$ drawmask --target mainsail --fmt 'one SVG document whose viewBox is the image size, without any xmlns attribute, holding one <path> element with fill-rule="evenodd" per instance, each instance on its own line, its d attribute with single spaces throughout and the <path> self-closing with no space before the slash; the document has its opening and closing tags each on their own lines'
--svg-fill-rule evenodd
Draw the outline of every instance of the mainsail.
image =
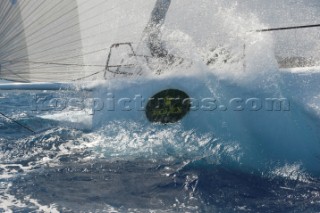
<svg viewBox="0 0 320 213">
<path fill-rule="evenodd" d="M 4 79 L 22 81 L 28 81 L 29 77 L 29 67 L 27 63 L 19 63 L 13 64 L 13 59 L 18 58 L 25 58 L 28 54 L 26 41 L 22 19 L 19 7 L 16 1 L 0 1 L 0 38 L 1 36 L 0 45 L 0 78 Z M 17 72 L 15 68 L 19 66 L 20 72 Z M 14 35 L 15 39 L 11 41 Z M 16 30 L 16 33 L 12 32 Z"/>
<path fill-rule="evenodd" d="M 73 64 L 82 65 L 81 42 L 81 38 L 76 0 L 62 1 L 31 0 L 25 1 L 6 1 L 1 1 L 1 9 L 0 13 L 2 13 L 0 29 L 1 34 L 0 55 L 1 71 L 0 78 L 9 80 L 20 81 L 50 81 L 69 80 L 82 73 L 81 66 L 67 66 L 59 64 Z"/>
<path fill-rule="evenodd" d="M 155 4 L 154 0 L 150 1 L 138 0 L 133 1 L 123 0 L 112 1 L 100 0 L 94 0 L 90 1 L 82 0 L 59 0 L 55 1 L 47 0 L 4 0 L 0 2 L 0 62 L 1 68 L 0 79 L 2 79 L 25 82 L 34 81 L 70 81 L 92 75 L 96 73 L 99 79 L 101 79 L 105 69 L 107 57 L 111 44 L 129 42 L 135 49 L 141 40 L 143 31 L 147 24 L 152 10 Z"/>
</svg>

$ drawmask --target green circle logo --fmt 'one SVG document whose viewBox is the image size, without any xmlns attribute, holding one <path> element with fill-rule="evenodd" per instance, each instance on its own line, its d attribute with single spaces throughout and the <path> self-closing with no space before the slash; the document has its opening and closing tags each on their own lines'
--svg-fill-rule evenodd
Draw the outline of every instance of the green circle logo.
<svg viewBox="0 0 320 213">
<path fill-rule="evenodd" d="M 174 89 L 167 89 L 156 94 L 150 98 L 147 104 L 146 109 L 146 116 L 150 122 L 169 123 L 173 123 L 177 122 L 183 118 L 190 110 L 191 105 L 189 96 L 184 92 L 180 90 Z"/>
</svg>

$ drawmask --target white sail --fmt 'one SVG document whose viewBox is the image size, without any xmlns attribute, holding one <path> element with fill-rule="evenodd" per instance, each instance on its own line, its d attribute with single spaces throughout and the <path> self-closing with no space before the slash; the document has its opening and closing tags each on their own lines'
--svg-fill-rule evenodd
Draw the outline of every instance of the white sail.
<svg viewBox="0 0 320 213">
<path fill-rule="evenodd" d="M 7 29 L 2 28 L 3 38 L 3 43 L 7 44 L 8 48 L 0 47 L 1 51 L 6 53 L 1 58 L 1 63 L 3 70 L 10 71 L 10 76 L 3 74 L 1 77 L 18 81 L 49 81 L 70 80 L 81 73 L 81 66 L 67 66 L 59 64 L 82 64 L 81 47 L 81 38 L 78 18 L 77 3 L 75 0 L 65 1 L 30 0 L 26 1 L 6 1 L 2 1 L 5 6 L 4 12 L 9 14 L 5 16 L 5 20 L 2 26 L 9 24 Z"/>
<path fill-rule="evenodd" d="M 149 20 L 155 1 L 149 1 L 137 0 L 133 1 L 123 0 L 114 1 L 96 0 L 91 1 L 81 0 L 59 0 L 55 1 L 47 0 L 40 0 L 16 1 L 4 0 L 0 2 L 0 15 L 1 19 L 0 30 L 2 37 L 0 45 L 0 55 L 1 71 L 0 75 L 2 79 L 21 81 L 69 81 L 81 78 L 94 73 L 99 73 L 98 78 L 102 79 L 111 45 L 115 43 L 130 43 L 136 49 L 141 39 L 143 31 Z"/>
<path fill-rule="evenodd" d="M 18 3 L 15 1 L 0 1 L 0 34 L 1 38 L 0 43 L 0 75 L 2 79 L 22 81 L 28 81 L 29 69 L 28 64 L 25 63 L 13 64 L 12 60 L 16 58 L 26 57 L 28 54 L 26 41 L 24 31 L 23 23 Z M 16 71 L 17 67 L 19 67 L 19 72 Z"/>
</svg>

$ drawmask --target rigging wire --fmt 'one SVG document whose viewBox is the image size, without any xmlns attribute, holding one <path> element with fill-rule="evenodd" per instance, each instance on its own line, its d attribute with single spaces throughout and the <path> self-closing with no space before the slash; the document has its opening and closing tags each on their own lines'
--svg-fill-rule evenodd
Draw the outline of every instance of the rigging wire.
<svg viewBox="0 0 320 213">
<path fill-rule="evenodd" d="M 30 83 L 30 81 L 24 78 L 18 74 L 14 72 L 14 71 L 9 69 L 5 66 L 2 65 L 1 68 L 3 68 L 8 71 L 12 74 L 23 80 L 24 81 L 20 81 L 23 82 Z"/>
<path fill-rule="evenodd" d="M 73 82 L 83 80 L 91 77 L 95 75 L 99 74 L 106 71 L 105 70 L 105 69 L 98 71 L 89 75 L 82 77 L 72 80 Z"/>
<path fill-rule="evenodd" d="M 320 24 L 315 24 L 311 25 L 305 25 L 295 26 L 287 27 L 271 28 L 261 29 L 253 31 L 254 32 L 263 32 L 278 31 L 290 30 L 297 29 L 309 28 L 313 28 L 320 27 Z"/>
<path fill-rule="evenodd" d="M 8 63 L 28 63 L 35 64 L 52 65 L 67 66 L 71 66 L 88 67 L 105 67 L 105 65 L 96 65 L 86 64 L 88 65 L 84 64 L 75 64 L 61 63 L 47 62 L 31 61 L 25 61 L 13 60 L 9 61 L 3 60 L 3 62 Z"/>
<path fill-rule="evenodd" d="M 0 115 L 14 123 L 25 129 L 33 134 L 36 134 L 36 132 L 27 126 L 26 126 L 15 120 L 11 118 L 0 112 Z"/>
</svg>

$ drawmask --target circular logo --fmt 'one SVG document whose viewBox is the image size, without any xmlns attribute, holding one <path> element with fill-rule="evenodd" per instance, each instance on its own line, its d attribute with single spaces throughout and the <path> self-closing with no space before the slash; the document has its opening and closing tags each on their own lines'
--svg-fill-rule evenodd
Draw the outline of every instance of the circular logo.
<svg viewBox="0 0 320 213">
<path fill-rule="evenodd" d="M 170 123 L 174 123 L 182 119 L 190 110 L 191 105 L 189 96 L 184 92 L 180 90 L 174 89 L 167 89 L 156 94 L 150 98 L 147 104 L 146 109 L 146 115 L 149 121 L 151 122 Z"/>
</svg>

